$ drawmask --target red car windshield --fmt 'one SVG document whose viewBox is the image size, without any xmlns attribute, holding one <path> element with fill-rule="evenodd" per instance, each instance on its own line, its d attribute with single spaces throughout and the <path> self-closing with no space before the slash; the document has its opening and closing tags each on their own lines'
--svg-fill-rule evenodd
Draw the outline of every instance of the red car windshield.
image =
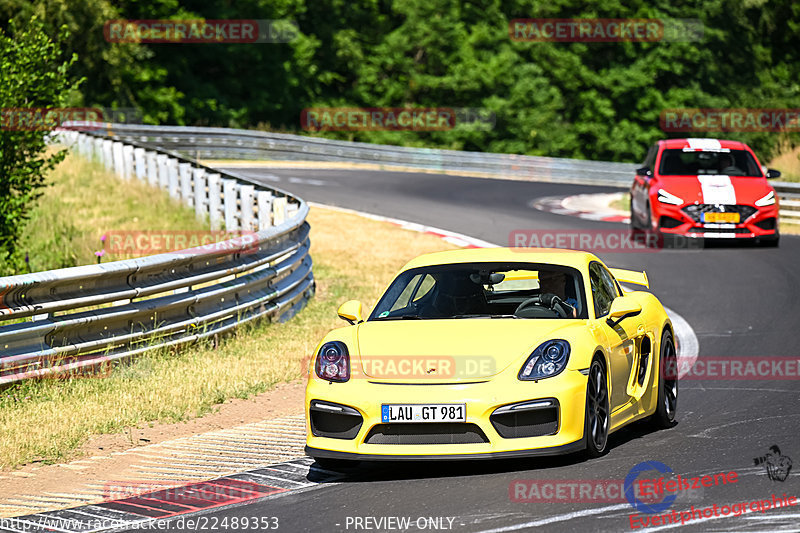
<svg viewBox="0 0 800 533">
<path fill-rule="evenodd" d="M 693 176 L 700 175 L 720 175 L 758 177 L 763 177 L 763 174 L 752 155 L 747 150 L 705 151 L 685 151 L 681 149 L 666 149 L 662 154 L 660 163 L 659 174 L 664 176 L 687 175 Z"/>
</svg>

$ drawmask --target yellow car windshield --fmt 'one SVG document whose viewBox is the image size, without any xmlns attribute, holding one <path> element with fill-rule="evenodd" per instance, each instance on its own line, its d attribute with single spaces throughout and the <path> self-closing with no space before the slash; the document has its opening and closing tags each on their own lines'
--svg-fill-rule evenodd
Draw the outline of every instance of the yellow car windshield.
<svg viewBox="0 0 800 533">
<path fill-rule="evenodd" d="M 373 311 L 370 320 L 469 318 L 586 318 L 586 310 L 581 274 L 574 268 L 552 265 L 477 263 L 459 263 L 421 267 L 402 272 L 389 287 Z"/>
</svg>

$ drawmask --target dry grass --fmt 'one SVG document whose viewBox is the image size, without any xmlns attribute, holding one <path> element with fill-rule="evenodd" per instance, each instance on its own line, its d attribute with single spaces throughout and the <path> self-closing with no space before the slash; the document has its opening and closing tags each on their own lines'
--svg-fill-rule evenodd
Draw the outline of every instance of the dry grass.
<svg viewBox="0 0 800 533">
<path fill-rule="evenodd" d="M 780 154 L 770 161 L 767 166 L 775 169 L 781 171 L 782 175 L 780 179 L 783 181 L 789 181 L 796 182 L 800 181 L 800 146 L 792 148 L 787 145 Z"/>
<path fill-rule="evenodd" d="M 96 263 L 95 251 L 102 250 L 101 236 L 111 231 L 209 230 L 208 225 L 197 220 L 192 209 L 186 208 L 163 192 L 137 180 L 124 181 L 117 179 L 100 165 L 70 154 L 47 178 L 47 186 L 32 213 L 19 244 L 23 255 L 28 253 L 31 271 L 40 271 Z M 105 254 L 103 263 L 126 258 Z M 0 275 L 12 274 L 8 268 L 0 264 Z"/>
<path fill-rule="evenodd" d="M 371 307 L 394 274 L 406 261 L 420 254 L 455 247 L 433 236 L 406 231 L 386 223 L 323 209 L 312 209 L 309 217 L 317 294 L 300 314 L 285 324 L 264 324 L 247 328 L 215 348 L 209 345 L 196 346 L 177 354 L 159 353 L 141 358 L 104 379 L 74 379 L 70 381 L 46 381 L 25 383 L 0 395 L 0 467 L 7 470 L 32 461 L 53 462 L 64 460 L 91 435 L 123 432 L 126 428 L 156 421 L 177 422 L 206 414 L 229 398 L 244 398 L 269 390 L 278 383 L 295 380 L 302 376 L 301 361 L 311 354 L 316 344 L 328 330 L 343 325 L 336 315 L 338 304 L 355 297 Z"/>
<path fill-rule="evenodd" d="M 629 212 L 629 196 L 626 192 L 622 196 L 611 201 L 609 207 L 623 211 Z"/>
</svg>

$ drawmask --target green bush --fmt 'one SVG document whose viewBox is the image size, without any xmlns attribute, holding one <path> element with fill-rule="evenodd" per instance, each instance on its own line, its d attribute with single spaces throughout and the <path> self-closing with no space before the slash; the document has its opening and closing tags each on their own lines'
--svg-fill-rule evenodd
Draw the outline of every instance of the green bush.
<svg viewBox="0 0 800 533">
<path fill-rule="evenodd" d="M 45 154 L 47 131 L 41 128 L 20 129 L 14 109 L 62 107 L 68 93 L 78 85 L 68 79 L 68 71 L 75 57 L 63 61 L 58 42 L 48 37 L 38 19 L 34 17 L 23 28 L 12 23 L 8 32 L 0 30 L 0 69 L 3 81 L 0 85 L 0 106 L 2 114 L 2 127 L 0 131 L 0 262 L 13 265 L 17 271 L 23 267 L 22 255 L 16 246 L 33 204 L 41 194 L 45 174 L 64 158 L 66 151 Z"/>
</svg>

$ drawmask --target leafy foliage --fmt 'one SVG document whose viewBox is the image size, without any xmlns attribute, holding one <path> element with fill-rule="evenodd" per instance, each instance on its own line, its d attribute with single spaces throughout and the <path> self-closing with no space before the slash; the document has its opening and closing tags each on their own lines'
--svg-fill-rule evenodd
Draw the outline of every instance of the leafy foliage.
<svg viewBox="0 0 800 533">
<path fill-rule="evenodd" d="M 3 81 L 0 85 L 0 106 L 5 110 L 12 108 L 29 108 L 58 107 L 62 105 L 69 91 L 76 87 L 76 82 L 71 82 L 67 71 L 76 58 L 64 61 L 60 59 L 61 52 L 58 44 L 46 35 L 39 20 L 33 17 L 24 28 L 11 24 L 12 37 L 0 29 L 0 71 L 3 75 Z M 46 154 L 45 131 L 19 129 L 4 127 L 0 132 L 0 260 L 17 264 L 21 262 L 15 248 L 32 203 L 40 195 L 45 173 L 63 159 L 66 152 Z M 6 116 L 3 123 L 13 125 L 14 118 Z"/>
<path fill-rule="evenodd" d="M 701 4 L 663 0 L 647 1 L 556 0 L 546 3 L 526 0 L 295 0 L 119 0 L 0 0 L 0 17 L 26 19 L 37 13 L 54 29 L 65 23 L 72 32 L 64 48 L 79 55 L 74 75 L 88 79 L 77 99 L 85 105 L 141 107 L 146 122 L 262 128 L 283 131 L 300 131 L 300 111 L 311 106 L 431 106 L 483 108 L 496 114 L 493 128 L 458 127 L 445 132 L 344 132 L 323 134 L 340 138 L 411 145 L 624 161 L 640 161 L 649 144 L 662 137 L 686 135 L 664 133 L 659 126 L 660 111 L 673 108 L 800 107 L 800 4 L 792 0 L 709 0 Z M 289 44 L 118 44 L 105 42 L 101 26 L 113 18 L 142 19 L 185 18 L 232 19 L 284 19 L 296 21 L 301 34 Z M 509 38 L 508 24 L 514 18 L 616 18 L 699 19 L 705 27 L 702 38 L 694 42 L 632 42 L 586 43 L 517 42 Z M 770 133 L 708 133 L 744 140 L 766 157 L 796 137 Z"/>
</svg>

